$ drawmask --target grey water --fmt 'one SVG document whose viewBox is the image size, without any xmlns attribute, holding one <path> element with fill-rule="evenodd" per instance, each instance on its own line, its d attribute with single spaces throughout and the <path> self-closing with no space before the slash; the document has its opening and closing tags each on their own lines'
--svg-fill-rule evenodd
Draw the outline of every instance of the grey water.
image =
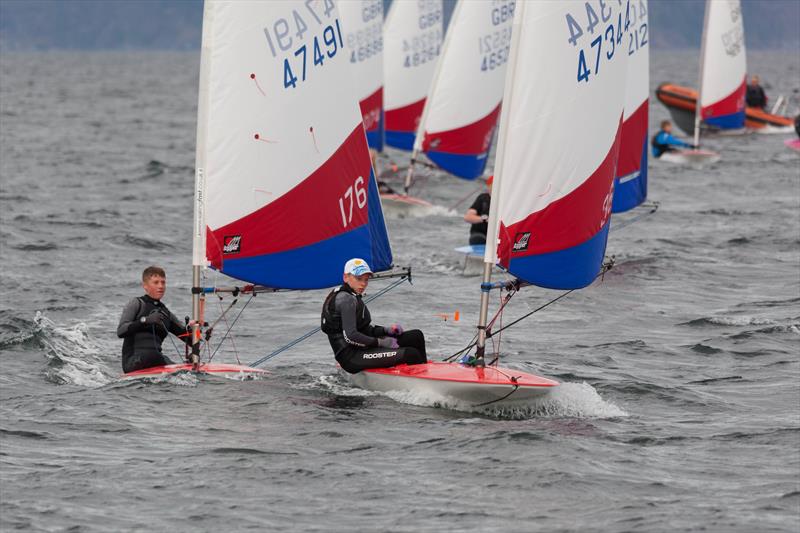
<svg viewBox="0 0 800 533">
<path fill-rule="evenodd" d="M 722 161 L 700 169 L 650 161 L 650 199 L 661 203 L 657 213 L 611 234 L 607 251 L 617 266 L 589 288 L 574 293 L 502 334 L 502 364 L 554 378 L 563 383 L 551 399 L 526 409 L 470 409 L 433 398 L 375 394 L 350 387 L 337 375 L 327 341 L 319 334 L 268 362 L 269 378 L 246 381 L 181 376 L 153 382 L 121 382 L 120 346 L 114 330 L 124 302 L 141 293 L 138 277 L 147 264 L 163 265 L 169 274 L 166 302 L 180 317 L 190 311 L 191 220 L 198 63 L 197 53 L 5 53 L 0 56 L 0 238 L 3 294 L 0 307 L 0 530 L 49 531 L 700 531 L 797 531 L 800 527 L 800 156 L 784 147 L 785 134 L 708 139 L 705 146 L 723 153 Z M 430 172 L 417 193 L 439 206 L 422 214 L 387 219 L 396 264 L 413 266 L 414 279 L 369 305 L 375 321 L 424 329 L 431 355 L 438 360 L 464 346 L 474 333 L 479 295 L 479 278 L 462 274 L 462 259 L 452 249 L 466 243 L 467 227 L 460 216 L 477 190 L 475 185 Z M 249 363 L 316 326 L 325 290 L 258 296 L 247 305 L 215 360 Z M 800 84 L 798 54 L 749 53 L 748 64 L 766 83 L 769 96 L 796 95 Z M 696 86 L 697 53 L 663 52 L 652 54 L 652 87 L 665 80 Z M 529 287 L 514 298 L 502 317 L 506 324 L 560 293 Z M 651 134 L 667 113 L 652 95 L 650 106 Z M 213 319 L 227 303 L 211 300 L 208 314 Z M 229 325 L 248 300 L 244 297 L 229 315 Z M 617 214 L 611 228 L 631 217 Z"/>
</svg>

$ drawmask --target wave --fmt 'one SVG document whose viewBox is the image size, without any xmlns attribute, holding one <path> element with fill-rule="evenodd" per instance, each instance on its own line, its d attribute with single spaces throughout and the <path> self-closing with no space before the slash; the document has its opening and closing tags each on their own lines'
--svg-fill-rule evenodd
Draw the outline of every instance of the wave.
<svg viewBox="0 0 800 533">
<path fill-rule="evenodd" d="M 756 317 L 747 316 L 735 317 L 718 316 L 716 317 L 703 317 L 679 324 L 677 325 L 700 326 L 712 325 L 731 326 L 747 326 L 754 325 L 758 326 L 763 325 L 779 325 L 774 321 L 769 319 Z"/>
<path fill-rule="evenodd" d="M 142 237 L 139 237 L 129 234 L 122 236 L 117 236 L 110 239 L 112 243 L 122 246 L 133 246 L 144 249 L 151 250 L 166 250 L 174 248 L 168 243 Z"/>
<path fill-rule="evenodd" d="M 34 342 L 39 349 L 43 350 L 47 360 L 46 378 L 55 384 L 69 384 L 92 388 L 101 387 L 115 380 L 115 376 L 111 375 L 101 358 L 102 350 L 89 335 L 87 325 L 80 323 L 71 327 L 64 327 L 57 325 L 41 313 L 37 312 L 28 331 L 19 333 L 25 343 Z"/>
</svg>

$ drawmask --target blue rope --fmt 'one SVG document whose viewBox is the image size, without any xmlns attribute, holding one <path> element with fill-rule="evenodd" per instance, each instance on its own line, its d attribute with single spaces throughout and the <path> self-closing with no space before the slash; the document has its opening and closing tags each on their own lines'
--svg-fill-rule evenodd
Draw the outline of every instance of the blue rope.
<svg viewBox="0 0 800 533">
<path fill-rule="evenodd" d="M 660 204 L 656 202 L 646 207 L 650 207 L 650 210 L 640 214 L 617 225 L 612 225 L 611 231 L 617 231 L 622 229 L 633 223 L 638 221 L 654 213 L 658 210 Z M 641 206 L 645 207 L 646 205 Z"/>
<path fill-rule="evenodd" d="M 298 338 L 253 362 L 248 366 L 255 367 L 259 366 L 283 352 L 291 348 L 322 330 L 318 326 L 310 330 Z M 364 299 L 365 303 L 368 303 L 388 292 L 405 281 L 408 277 L 404 276 L 403 277 L 384 288 L 380 291 Z"/>
</svg>

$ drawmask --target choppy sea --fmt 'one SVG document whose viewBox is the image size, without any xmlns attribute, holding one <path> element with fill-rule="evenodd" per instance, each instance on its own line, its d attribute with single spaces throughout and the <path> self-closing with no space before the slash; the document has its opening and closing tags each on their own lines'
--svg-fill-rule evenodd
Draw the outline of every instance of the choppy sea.
<svg viewBox="0 0 800 533">
<path fill-rule="evenodd" d="M 563 384 L 550 399 L 527 409 L 476 411 L 428 397 L 387 396 L 351 388 L 337 375 L 327 342 L 320 334 L 268 361 L 269 378 L 247 381 L 182 376 L 153 382 L 121 382 L 120 346 L 114 332 L 124 302 L 141 293 L 138 277 L 145 266 L 158 263 L 168 270 L 166 302 L 180 317 L 190 311 L 191 220 L 198 63 L 197 53 L 75 53 L 5 53 L 0 56 L 0 238 L 3 294 L 0 309 L 0 529 L 34 531 L 686 531 L 797 532 L 800 528 L 800 155 L 785 148 L 783 135 L 712 138 L 705 145 L 724 154 L 720 162 L 700 169 L 650 161 L 650 199 L 660 202 L 658 213 L 622 228 L 629 215 L 615 217 L 607 251 L 617 266 L 589 288 L 574 293 L 502 334 L 503 364 L 555 378 Z M 466 243 L 467 227 L 460 217 L 477 190 L 474 185 L 429 171 L 418 193 L 439 206 L 425 213 L 387 219 L 396 264 L 413 266 L 414 280 L 369 305 L 376 323 L 396 321 L 425 331 L 433 358 L 447 356 L 470 341 L 477 318 L 479 278 L 462 274 L 463 260 L 452 249 Z M 261 295 L 248 304 L 217 360 L 251 362 L 317 326 L 324 291 Z M 769 96 L 799 96 L 800 58 L 795 54 L 750 52 L 747 64 L 764 79 Z M 665 80 L 696 86 L 696 52 L 653 53 L 652 87 Z M 503 317 L 509 323 L 560 293 L 529 287 L 513 299 Z M 650 130 L 668 113 L 652 96 Z M 224 305 L 211 300 L 211 316 Z M 405 155 L 388 154 L 402 165 Z"/>
</svg>

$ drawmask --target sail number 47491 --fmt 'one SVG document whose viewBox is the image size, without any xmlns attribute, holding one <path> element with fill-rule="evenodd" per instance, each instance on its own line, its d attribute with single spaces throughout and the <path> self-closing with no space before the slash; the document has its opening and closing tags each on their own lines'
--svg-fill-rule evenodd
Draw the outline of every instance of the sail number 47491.
<svg viewBox="0 0 800 533">
<path fill-rule="evenodd" d="M 345 228 L 352 222 L 354 206 L 354 202 L 360 210 L 367 205 L 367 194 L 365 186 L 365 181 L 362 176 L 358 176 L 353 185 L 348 188 L 342 197 L 338 198 L 343 225 Z"/>
</svg>

